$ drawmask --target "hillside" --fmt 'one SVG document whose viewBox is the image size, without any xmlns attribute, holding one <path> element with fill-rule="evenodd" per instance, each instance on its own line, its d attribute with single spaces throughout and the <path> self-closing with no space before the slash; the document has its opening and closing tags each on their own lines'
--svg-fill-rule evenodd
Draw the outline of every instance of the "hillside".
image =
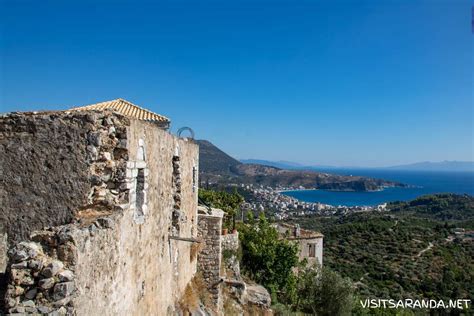
<svg viewBox="0 0 474 316">
<path fill-rule="evenodd" d="M 208 141 L 206 140 L 195 140 L 199 146 L 200 153 L 199 158 L 199 169 L 202 173 L 209 174 L 233 175 L 232 168 L 242 163 L 233 158 Z"/>
<path fill-rule="evenodd" d="M 403 186 L 403 184 L 383 180 L 357 176 L 347 176 L 323 173 L 313 171 L 293 170 L 286 170 L 268 166 L 244 164 L 233 167 L 236 173 L 237 172 L 243 183 L 255 183 L 274 187 L 279 186 L 286 186 L 311 188 L 315 188 L 324 190 L 347 191 L 372 191 L 379 190 L 384 187 Z"/>
<path fill-rule="evenodd" d="M 282 169 L 312 169 L 297 163 L 286 161 L 275 161 L 256 159 L 240 159 L 240 162 L 246 164 L 254 164 L 270 166 Z"/>
<path fill-rule="evenodd" d="M 327 190 L 348 191 L 372 191 L 379 190 L 385 187 L 404 186 L 404 184 L 378 179 L 356 176 L 348 176 L 331 174 L 305 170 L 291 170 L 258 164 L 245 164 L 238 161 L 227 154 L 208 141 L 202 140 L 197 141 L 200 147 L 200 177 L 203 182 L 222 184 L 235 183 L 254 184 L 258 184 L 275 187 L 279 186 L 288 187 L 294 187 L 315 188 Z"/>
<path fill-rule="evenodd" d="M 474 229 L 474 198 L 470 196 L 461 196 L 449 194 L 422 197 L 407 203 L 391 203 L 390 208 L 394 211 L 388 212 L 357 213 L 341 217 L 309 217 L 292 220 L 305 228 L 319 230 L 324 234 L 324 261 L 327 266 L 339 272 L 342 276 L 351 278 L 357 288 L 357 293 L 363 298 L 369 297 L 412 298 L 455 299 L 461 297 L 474 298 L 474 287 L 472 281 L 474 277 L 474 244 L 467 231 Z M 466 234 L 454 233 L 462 228 L 466 229 Z M 425 213 L 431 209 L 437 209 L 437 214 Z"/>
<path fill-rule="evenodd" d="M 393 202 L 388 204 L 388 208 L 394 213 L 416 215 L 417 217 L 443 221 L 465 221 L 474 220 L 474 198 L 469 195 L 459 195 L 448 193 L 441 194 L 422 196 L 414 200 L 407 202 Z"/>
<path fill-rule="evenodd" d="M 290 161 L 275 161 L 256 159 L 240 159 L 240 162 L 247 164 L 257 164 L 271 166 L 283 169 L 298 170 L 312 170 L 316 171 L 332 169 L 338 169 L 359 168 L 357 167 L 339 167 L 327 165 L 306 165 Z"/>
</svg>

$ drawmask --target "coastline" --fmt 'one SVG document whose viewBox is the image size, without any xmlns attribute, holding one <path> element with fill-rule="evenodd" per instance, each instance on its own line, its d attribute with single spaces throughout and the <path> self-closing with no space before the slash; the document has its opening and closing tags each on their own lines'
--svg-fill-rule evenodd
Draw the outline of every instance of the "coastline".
<svg viewBox="0 0 474 316">
<path fill-rule="evenodd" d="M 279 193 L 290 192 L 311 191 L 318 191 L 337 192 L 361 192 L 359 193 L 368 192 L 380 192 L 385 190 L 388 188 L 409 188 L 409 186 L 385 186 L 375 190 L 367 190 L 363 191 L 353 190 L 347 189 L 347 190 L 327 189 L 319 189 L 315 188 L 307 189 L 291 189 L 281 190 L 277 190 L 275 191 Z"/>
<path fill-rule="evenodd" d="M 418 173 L 395 171 L 382 173 L 378 172 L 373 174 L 363 174 L 363 176 L 370 176 L 376 178 L 387 179 L 405 184 L 402 186 L 382 185 L 376 190 L 359 191 L 351 190 L 334 190 L 318 188 L 309 188 L 285 187 L 281 186 L 277 189 L 272 190 L 261 187 L 252 189 L 256 195 L 260 196 L 263 201 L 257 203 L 269 208 L 287 210 L 284 212 L 300 212 L 313 211 L 321 212 L 321 209 L 327 209 L 329 214 L 331 208 L 373 208 L 386 203 L 401 201 L 408 201 L 413 200 L 421 196 L 442 193 L 466 194 L 474 196 L 474 174 L 464 173 L 461 178 L 459 173 Z M 299 206 L 297 208 L 291 207 L 291 205 Z"/>
<path fill-rule="evenodd" d="M 313 188 L 311 189 L 290 189 L 280 190 L 276 190 L 277 193 L 291 192 L 304 191 L 319 191 L 320 189 Z"/>
</svg>

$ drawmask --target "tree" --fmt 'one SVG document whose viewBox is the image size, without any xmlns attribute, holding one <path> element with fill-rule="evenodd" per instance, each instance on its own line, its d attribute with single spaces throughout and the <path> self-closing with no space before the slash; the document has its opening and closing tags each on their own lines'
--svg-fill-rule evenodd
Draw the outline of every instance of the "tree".
<svg viewBox="0 0 474 316">
<path fill-rule="evenodd" d="M 240 207 L 244 199 L 235 189 L 233 193 L 229 193 L 224 191 L 215 191 L 211 190 L 199 189 L 199 198 L 207 204 L 213 207 L 221 209 L 226 213 L 226 217 L 224 222 L 224 226 L 231 229 L 235 228 L 235 215 Z"/>
<path fill-rule="evenodd" d="M 296 277 L 293 271 L 298 264 L 298 246 L 284 239 L 280 239 L 277 230 L 269 224 L 263 212 L 257 221 L 253 219 L 253 216 L 249 216 L 249 220 L 247 224 L 242 223 L 239 227 L 242 250 L 242 267 L 244 272 L 254 280 L 267 288 L 271 292 L 273 300 L 277 299 L 282 302 L 290 304 L 296 300 Z"/>
<path fill-rule="evenodd" d="M 321 269 L 319 266 L 312 266 L 300 270 L 298 277 L 297 293 L 298 299 L 296 308 L 305 313 L 309 313 L 315 315 L 350 315 L 352 310 L 354 300 L 353 295 L 353 289 L 349 279 L 344 279 L 337 273 L 325 267 Z"/>
</svg>

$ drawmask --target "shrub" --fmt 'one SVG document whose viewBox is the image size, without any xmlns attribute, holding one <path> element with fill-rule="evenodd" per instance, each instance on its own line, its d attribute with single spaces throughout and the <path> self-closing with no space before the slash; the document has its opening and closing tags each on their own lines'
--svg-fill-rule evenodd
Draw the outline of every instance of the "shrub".
<svg viewBox="0 0 474 316">
<path fill-rule="evenodd" d="M 275 228 L 271 226 L 263 214 L 261 214 L 257 222 L 250 216 L 248 224 L 243 224 L 239 227 L 242 250 L 242 270 L 252 279 L 266 287 L 272 293 L 272 299 L 277 299 L 286 303 L 291 303 L 295 301 L 296 289 L 296 278 L 293 271 L 298 264 L 298 246 L 284 239 L 280 239 L 278 233 Z"/>
<path fill-rule="evenodd" d="M 244 200 L 242 196 L 234 190 L 234 192 L 230 193 L 223 191 L 215 191 L 211 190 L 199 189 L 199 198 L 207 204 L 215 208 L 222 209 L 226 214 L 224 222 L 224 228 L 233 229 L 235 228 L 235 215 L 238 211 L 241 205 Z"/>
<path fill-rule="evenodd" d="M 321 268 L 313 266 L 302 269 L 298 275 L 297 288 L 297 293 L 298 299 L 296 308 L 305 313 L 309 313 L 315 315 L 350 315 L 354 302 L 352 285 L 349 279 L 344 279 L 337 273 L 327 268 Z"/>
</svg>

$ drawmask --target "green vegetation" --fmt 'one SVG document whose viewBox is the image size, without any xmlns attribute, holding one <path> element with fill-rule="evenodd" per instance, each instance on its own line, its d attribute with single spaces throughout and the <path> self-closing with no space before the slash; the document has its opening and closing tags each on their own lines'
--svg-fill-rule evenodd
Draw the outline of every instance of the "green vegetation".
<svg viewBox="0 0 474 316">
<path fill-rule="evenodd" d="M 296 289 L 296 278 L 292 269 L 298 265 L 298 248 L 296 244 L 291 243 L 284 239 L 279 239 L 278 233 L 275 228 L 271 226 L 263 214 L 260 217 L 257 222 L 250 213 L 248 224 L 240 224 L 239 229 L 242 252 L 242 269 L 245 274 L 268 289 L 272 295 L 272 299 L 287 303 L 291 303 L 295 301 Z"/>
<path fill-rule="evenodd" d="M 321 269 L 318 267 L 308 267 L 301 270 L 298 275 L 297 290 L 297 299 L 296 309 L 307 314 L 318 315 L 350 315 L 353 308 L 353 291 L 351 282 L 347 279 L 343 279 L 339 274 L 325 267 Z"/>
<path fill-rule="evenodd" d="M 224 222 L 224 228 L 235 229 L 235 216 L 239 210 L 240 206 L 245 199 L 235 190 L 231 193 L 224 191 L 215 191 L 211 190 L 199 189 L 199 192 L 198 192 L 200 200 L 212 207 L 222 209 L 226 214 Z"/>
<path fill-rule="evenodd" d="M 241 250 L 237 255 L 240 261 L 242 272 L 248 277 L 262 285 L 270 291 L 277 315 L 288 315 L 292 314 L 299 315 L 316 312 L 321 315 L 344 315 L 352 309 L 352 288 L 349 281 L 341 278 L 337 273 L 325 268 L 321 270 L 314 267 L 305 268 L 306 262 L 298 262 L 298 245 L 280 237 L 277 231 L 269 222 L 263 213 L 256 220 L 250 212 L 246 223 L 238 223 Z M 227 212 L 236 212 L 243 201 L 243 197 L 236 192 L 231 193 L 218 191 L 200 190 L 199 195 L 201 199 L 211 206 L 223 209 Z M 227 259 L 235 255 L 233 251 L 223 251 L 223 258 Z"/>
<path fill-rule="evenodd" d="M 382 213 L 359 213 L 341 217 L 312 217 L 295 219 L 304 228 L 319 230 L 325 235 L 324 256 L 324 265 L 351 279 L 357 287 L 356 294 L 363 298 L 391 298 L 395 299 L 410 298 L 449 299 L 474 298 L 474 242 L 465 236 L 454 233 L 456 228 L 472 229 L 474 214 L 474 197 L 458 196 L 450 194 L 426 196 L 407 203 L 403 202 L 392 203 L 388 206 L 391 211 Z"/>
<path fill-rule="evenodd" d="M 298 262 L 296 245 L 281 239 L 263 214 L 256 220 L 251 215 L 247 222 L 238 224 L 242 246 L 241 268 L 246 275 L 267 288 L 271 293 L 276 315 L 300 315 L 307 314 L 330 315 L 416 315 L 426 313 L 421 310 L 402 310 L 362 309 L 358 300 L 378 298 L 387 299 L 434 299 L 438 300 L 461 299 L 474 299 L 474 243 L 464 231 L 472 230 L 474 226 L 474 197 L 448 194 L 421 197 L 410 202 L 395 202 L 388 205 L 389 211 L 357 213 L 339 217 L 302 217 L 291 220 L 305 228 L 320 231 L 324 234 L 324 269 L 304 268 L 304 263 Z M 200 197 L 213 206 L 235 212 L 243 200 L 242 196 L 236 193 L 205 191 L 200 192 Z"/>
<path fill-rule="evenodd" d="M 244 273 L 251 278 L 266 287 L 272 295 L 272 301 L 276 306 L 276 314 L 284 315 L 301 313 L 306 314 L 331 315 L 349 315 L 354 301 L 352 294 L 353 290 L 350 281 L 342 278 L 339 274 L 327 268 L 321 269 L 317 267 L 306 267 L 306 262 L 298 262 L 298 245 L 287 240 L 279 238 L 278 232 L 273 228 L 262 213 L 257 221 L 250 215 L 248 222 L 239 226 L 240 235 L 243 254 L 241 264 Z"/>
<path fill-rule="evenodd" d="M 452 223 L 462 221 L 467 221 L 471 220 L 471 228 L 473 228 L 472 221 L 474 218 L 474 198 L 468 195 L 442 194 L 438 194 L 436 195 L 431 195 L 423 196 L 409 202 L 397 202 L 391 203 L 387 206 L 391 211 L 414 215 L 417 217 L 443 221 L 449 221 Z M 467 223 L 463 223 L 464 227 Z"/>
</svg>

